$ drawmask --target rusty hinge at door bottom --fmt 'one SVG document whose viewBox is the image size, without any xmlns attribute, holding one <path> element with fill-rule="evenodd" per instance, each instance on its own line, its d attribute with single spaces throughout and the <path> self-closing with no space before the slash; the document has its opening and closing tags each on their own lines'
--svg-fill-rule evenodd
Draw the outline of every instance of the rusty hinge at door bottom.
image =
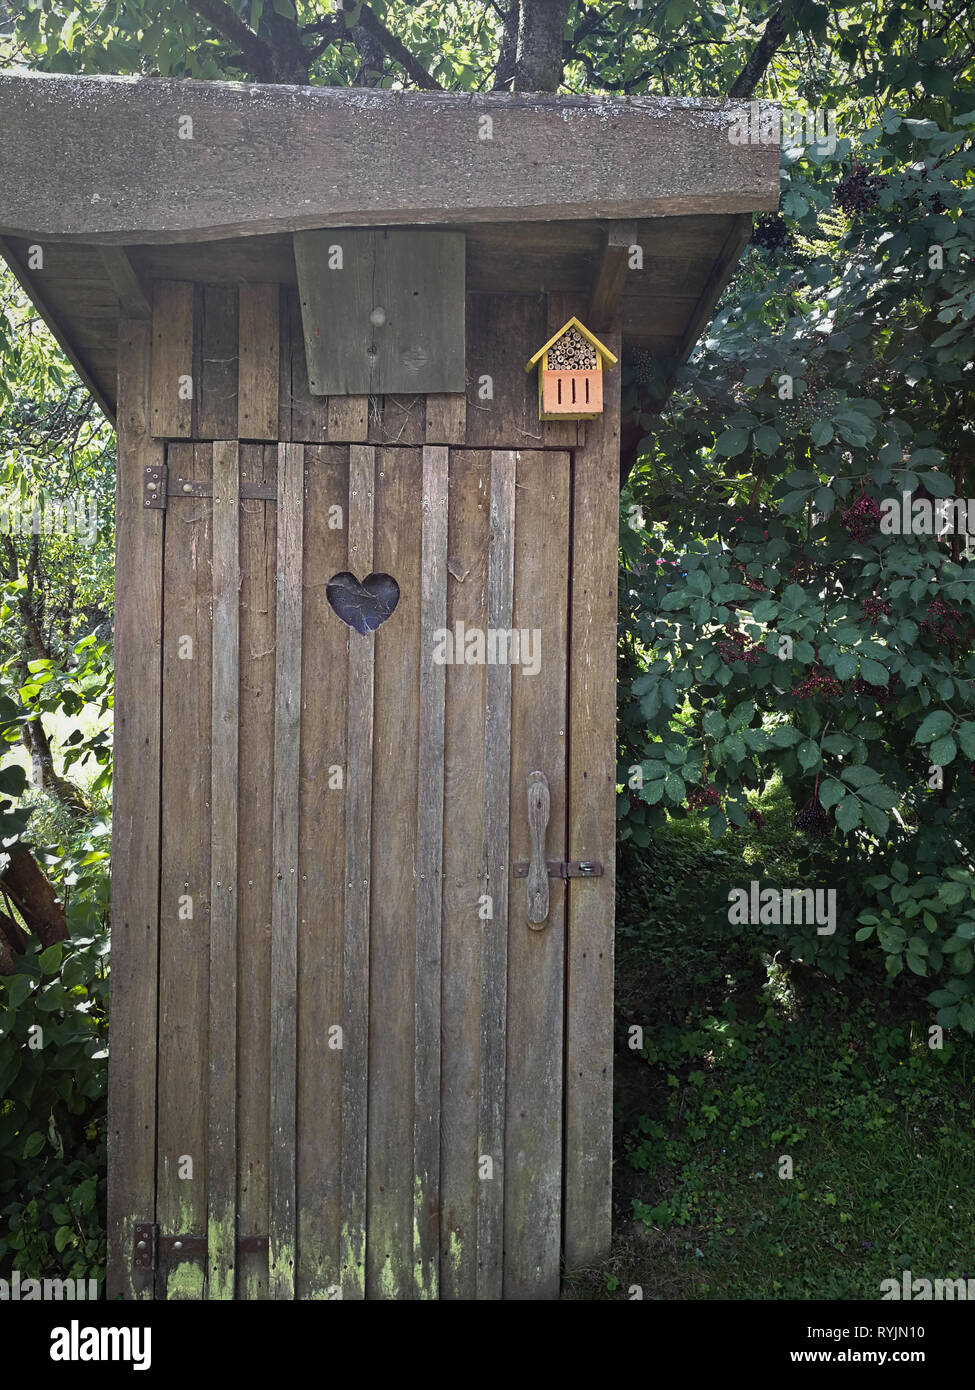
<svg viewBox="0 0 975 1390">
<path fill-rule="evenodd" d="M 158 1224 L 145 1222 L 135 1223 L 133 1235 L 133 1267 L 137 1269 L 157 1271 L 160 1267 L 187 1258 L 205 1261 L 207 1254 L 207 1238 L 203 1236 L 182 1235 L 166 1236 L 160 1234 Z M 244 1236 L 237 1240 L 237 1254 L 266 1254 L 268 1250 L 268 1236 Z"/>
<path fill-rule="evenodd" d="M 603 864 L 599 861 L 583 860 L 581 861 L 546 861 L 548 877 L 566 880 L 573 878 L 593 878 L 603 876 Z M 528 877 L 529 865 L 527 861 L 518 861 L 513 864 L 512 871 L 513 877 L 520 879 Z"/>
</svg>

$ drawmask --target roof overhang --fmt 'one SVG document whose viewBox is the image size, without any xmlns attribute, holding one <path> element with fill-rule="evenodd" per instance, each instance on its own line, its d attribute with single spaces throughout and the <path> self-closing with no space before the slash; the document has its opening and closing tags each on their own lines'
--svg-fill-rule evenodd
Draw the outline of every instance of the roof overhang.
<svg viewBox="0 0 975 1390">
<path fill-rule="evenodd" d="M 747 238 L 752 213 L 779 206 L 779 146 L 740 140 L 743 113 L 757 132 L 764 106 L 740 102 L 495 93 L 477 95 L 64 75 L 0 72 L 0 250 L 103 405 L 114 399 L 114 329 L 119 317 L 146 296 L 163 260 L 177 279 L 181 257 L 223 279 L 222 264 L 278 267 L 256 278 L 293 279 L 291 232 L 319 227 L 456 226 L 468 232 L 469 284 L 522 292 L 530 265 L 538 288 L 565 287 L 591 275 L 594 305 L 605 311 L 627 286 L 622 307 L 624 337 L 667 355 L 688 353 Z M 625 276 L 625 246 L 632 235 L 647 241 L 652 262 L 642 289 Z M 45 248 L 45 272 L 31 273 L 27 249 L 38 242 Z M 512 283 L 498 276 L 498 248 L 504 249 Z M 514 265 L 519 242 L 526 267 Z"/>
</svg>

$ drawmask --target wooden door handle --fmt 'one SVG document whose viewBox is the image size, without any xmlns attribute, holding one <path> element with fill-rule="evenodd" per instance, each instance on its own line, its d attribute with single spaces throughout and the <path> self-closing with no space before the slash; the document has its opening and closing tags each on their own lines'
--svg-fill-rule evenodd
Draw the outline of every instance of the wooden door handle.
<svg viewBox="0 0 975 1390">
<path fill-rule="evenodd" d="M 550 814 L 550 797 L 548 781 L 541 771 L 531 771 L 527 777 L 528 799 L 528 816 L 531 835 L 531 853 L 527 878 L 527 904 L 529 925 L 534 930 L 541 929 L 549 915 L 549 883 L 546 853 L 546 831 Z"/>
</svg>

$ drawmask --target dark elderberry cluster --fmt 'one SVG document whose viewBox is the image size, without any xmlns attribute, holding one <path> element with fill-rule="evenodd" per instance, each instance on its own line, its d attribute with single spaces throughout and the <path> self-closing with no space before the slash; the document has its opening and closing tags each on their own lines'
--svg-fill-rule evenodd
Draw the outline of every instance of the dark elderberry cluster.
<svg viewBox="0 0 975 1390">
<path fill-rule="evenodd" d="M 781 215 L 773 213 L 760 216 L 756 219 L 751 238 L 752 245 L 773 254 L 788 248 L 791 243 L 791 235 Z"/>
<path fill-rule="evenodd" d="M 793 819 L 793 827 L 816 837 L 821 838 L 831 833 L 833 822 L 829 814 L 819 803 L 817 797 L 812 797 L 795 815 Z"/>
<path fill-rule="evenodd" d="M 842 513 L 841 521 L 844 528 L 851 539 L 858 542 L 866 540 L 877 531 L 882 515 L 881 509 L 877 500 L 862 493 L 854 503 Z"/>
<path fill-rule="evenodd" d="M 886 601 L 878 598 L 866 598 L 861 605 L 864 618 L 873 623 L 877 622 L 880 616 L 891 616 L 891 607 Z"/>
<path fill-rule="evenodd" d="M 721 806 L 722 802 L 721 794 L 718 788 L 710 783 L 706 785 L 692 788 L 688 791 L 686 800 L 688 808 L 692 810 L 699 810 L 709 806 Z"/>
<path fill-rule="evenodd" d="M 760 834 L 764 828 L 765 822 L 765 818 L 762 813 L 755 808 L 749 808 L 747 815 L 748 819 Z"/>
<path fill-rule="evenodd" d="M 871 684 L 858 675 L 853 688 L 855 693 L 869 696 L 881 706 L 887 706 L 896 702 L 900 694 L 900 680 L 896 675 L 892 675 L 887 686 Z"/>
<path fill-rule="evenodd" d="M 835 199 L 845 213 L 850 216 L 867 211 L 877 205 L 879 191 L 888 186 L 888 180 L 882 176 L 870 174 L 858 160 L 850 174 L 835 187 Z"/>
<path fill-rule="evenodd" d="M 970 648 L 975 631 L 970 626 L 966 626 L 964 618 L 958 609 L 940 599 L 935 599 L 930 605 L 926 616 L 920 624 L 921 630 L 934 639 L 937 644 L 947 650 L 953 660 L 959 651 L 963 651 Z"/>
<path fill-rule="evenodd" d="M 825 696 L 829 698 L 840 696 L 842 688 L 840 682 L 826 671 L 817 666 L 812 668 L 803 681 L 791 690 L 791 694 L 804 698 L 814 698 L 818 696 Z"/>
<path fill-rule="evenodd" d="M 745 635 L 739 631 L 730 631 L 726 630 L 727 635 L 725 640 L 718 643 L 716 649 L 724 665 L 731 665 L 738 660 L 750 665 L 755 665 L 761 660 L 762 648 L 754 645 L 750 645 Z"/>
</svg>

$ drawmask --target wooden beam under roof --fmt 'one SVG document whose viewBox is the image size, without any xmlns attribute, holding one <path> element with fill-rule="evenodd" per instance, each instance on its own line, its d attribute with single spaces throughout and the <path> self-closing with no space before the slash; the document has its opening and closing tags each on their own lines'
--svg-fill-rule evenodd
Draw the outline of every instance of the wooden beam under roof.
<svg viewBox="0 0 975 1390">
<path fill-rule="evenodd" d="M 0 74 L 0 234 L 82 239 L 91 243 L 176 242 L 338 226 L 657 217 L 770 211 L 779 205 L 779 148 L 773 143 L 738 144 L 729 137 L 747 103 L 643 97 L 573 97 L 512 93 L 460 94 L 4 72 Z"/>
</svg>

